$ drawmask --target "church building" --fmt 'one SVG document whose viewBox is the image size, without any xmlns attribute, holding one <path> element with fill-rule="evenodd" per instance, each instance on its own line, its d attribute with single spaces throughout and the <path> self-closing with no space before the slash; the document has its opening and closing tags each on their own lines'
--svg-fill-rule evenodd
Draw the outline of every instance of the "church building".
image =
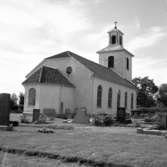
<svg viewBox="0 0 167 167">
<path fill-rule="evenodd" d="M 87 114 L 93 114 L 101 112 L 116 115 L 118 107 L 125 107 L 126 112 L 130 113 L 130 111 L 136 108 L 136 98 L 137 88 L 133 85 L 132 80 L 132 58 L 135 56 L 125 49 L 123 45 L 123 33 L 115 26 L 112 30 L 108 32 L 109 37 L 109 41 L 108 46 L 101 50 L 97 52 L 99 56 L 99 64 L 89 60 L 74 53 L 70 51 L 66 51 L 46 58 L 33 69 L 26 77 L 26 79 L 23 83 L 25 90 L 25 94 L 24 113 L 32 122 L 33 113 L 34 109 L 39 109 L 41 113 L 46 110 L 53 110 L 57 113 L 64 113 L 68 110 L 73 111 L 80 108 L 86 108 Z"/>
</svg>

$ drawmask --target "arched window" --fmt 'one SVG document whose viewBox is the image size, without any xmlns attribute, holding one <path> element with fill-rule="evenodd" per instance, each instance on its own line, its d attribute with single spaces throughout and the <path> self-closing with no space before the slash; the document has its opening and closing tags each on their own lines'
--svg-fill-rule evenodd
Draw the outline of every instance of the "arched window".
<svg viewBox="0 0 167 167">
<path fill-rule="evenodd" d="M 114 56 L 109 56 L 108 59 L 108 68 L 113 68 L 114 66 Z"/>
<path fill-rule="evenodd" d="M 34 88 L 30 88 L 29 90 L 28 97 L 28 103 L 29 105 L 33 105 L 34 107 L 36 100 L 36 90 Z"/>
<path fill-rule="evenodd" d="M 129 69 L 129 58 L 126 58 L 126 67 L 128 71 Z"/>
<path fill-rule="evenodd" d="M 128 95 L 126 91 L 125 94 L 125 108 L 127 108 Z"/>
<path fill-rule="evenodd" d="M 122 36 L 120 36 L 119 39 L 120 45 L 122 45 Z"/>
<path fill-rule="evenodd" d="M 117 108 L 119 108 L 121 103 L 121 93 L 119 89 L 117 96 Z"/>
<path fill-rule="evenodd" d="M 102 86 L 100 84 L 97 88 L 97 107 L 101 108 L 102 106 Z"/>
<path fill-rule="evenodd" d="M 133 109 L 134 105 L 134 97 L 132 92 L 131 97 L 131 109 Z"/>
<path fill-rule="evenodd" d="M 108 108 L 111 108 L 112 106 L 112 88 L 109 88 L 108 95 Z"/>
<path fill-rule="evenodd" d="M 111 40 L 112 44 L 116 44 L 116 36 L 114 34 L 111 38 Z"/>
</svg>

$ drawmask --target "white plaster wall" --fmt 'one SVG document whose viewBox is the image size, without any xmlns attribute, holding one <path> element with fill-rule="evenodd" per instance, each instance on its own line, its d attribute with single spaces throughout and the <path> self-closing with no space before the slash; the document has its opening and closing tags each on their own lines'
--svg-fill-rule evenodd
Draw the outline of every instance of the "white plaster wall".
<svg viewBox="0 0 167 167">
<path fill-rule="evenodd" d="M 57 113 L 59 110 L 59 98 L 60 92 L 59 94 L 60 89 L 58 85 L 50 85 L 40 84 L 40 93 L 39 104 L 39 108 L 42 112 L 42 110 L 48 108 L 57 110 L 56 111 Z"/>
<path fill-rule="evenodd" d="M 25 85 L 25 98 L 24 113 L 28 113 L 29 117 L 31 116 L 30 122 L 31 120 L 32 122 L 32 117 L 33 109 L 40 109 L 41 113 L 43 110 L 44 109 L 55 109 L 58 114 L 60 110 L 60 102 L 63 102 L 64 108 L 64 112 L 66 108 L 73 110 L 74 108 L 74 97 L 73 99 L 74 93 L 74 88 L 68 87 L 61 87 L 60 85 L 42 84 L 35 85 L 31 84 L 32 85 Z M 35 88 L 36 90 L 36 102 L 35 106 L 29 106 L 28 103 L 28 92 L 30 88 Z"/>
<path fill-rule="evenodd" d="M 129 56 L 129 54 L 125 52 L 113 51 L 114 52 L 110 51 L 112 52 L 99 53 L 99 64 L 104 65 L 106 67 L 108 67 L 108 57 L 110 56 L 114 56 L 114 68 L 111 69 L 116 72 L 118 74 L 124 78 L 125 78 L 131 81 L 132 77 L 132 58 L 130 54 Z M 129 70 L 126 69 L 126 58 L 129 58 Z"/>
<path fill-rule="evenodd" d="M 64 108 L 64 112 L 66 109 L 70 109 L 72 112 L 74 110 L 75 106 L 74 94 L 75 88 L 61 87 L 60 88 L 60 102 L 63 102 Z"/>
<path fill-rule="evenodd" d="M 94 78 L 93 87 L 93 113 L 100 112 L 105 112 L 110 114 L 114 114 L 115 115 L 117 111 L 117 94 L 120 89 L 121 95 L 121 100 L 120 107 L 124 107 L 125 105 L 125 92 L 129 93 L 128 94 L 128 100 L 127 107 L 126 111 L 130 113 L 131 109 L 131 99 L 130 97 L 132 92 L 134 95 L 134 110 L 136 107 L 136 91 L 132 89 L 119 85 L 106 81 L 96 78 Z M 100 84 L 101 85 L 103 89 L 102 96 L 102 106 L 101 108 L 97 108 L 97 88 Z M 112 90 L 112 108 L 108 108 L 108 91 L 111 86 Z"/>
<path fill-rule="evenodd" d="M 82 107 L 86 107 L 88 112 L 91 112 L 92 95 L 92 83 L 91 78 L 93 73 L 82 64 L 78 62 L 78 61 L 73 58 L 71 63 L 72 63 L 75 69 L 73 74 L 72 75 L 69 79 L 72 83 L 76 86 L 74 94 L 75 103 L 77 108 Z"/>
</svg>

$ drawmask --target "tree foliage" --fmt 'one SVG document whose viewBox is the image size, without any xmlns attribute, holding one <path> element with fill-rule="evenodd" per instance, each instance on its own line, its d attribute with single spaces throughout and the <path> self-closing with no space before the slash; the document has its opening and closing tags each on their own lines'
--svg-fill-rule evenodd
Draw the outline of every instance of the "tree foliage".
<svg viewBox="0 0 167 167">
<path fill-rule="evenodd" d="M 157 87 L 152 79 L 149 79 L 149 77 L 145 77 L 141 78 L 142 77 L 136 77 L 138 78 L 134 78 L 132 81 L 138 89 L 137 100 L 137 105 L 144 107 L 150 107 L 155 105 L 155 100 L 153 98 L 154 93 L 158 91 L 158 87 Z"/>
<path fill-rule="evenodd" d="M 16 94 L 14 92 L 10 97 L 10 107 L 13 111 L 14 110 L 18 108 L 18 103 L 17 105 L 18 99 L 18 98 Z"/>
<path fill-rule="evenodd" d="M 156 95 L 157 102 L 160 103 L 166 107 L 167 107 L 167 84 L 162 84 L 159 88 L 159 90 L 157 94 Z"/>
<path fill-rule="evenodd" d="M 24 105 L 24 94 L 21 92 L 20 91 L 19 98 L 19 105 L 22 106 Z"/>
</svg>

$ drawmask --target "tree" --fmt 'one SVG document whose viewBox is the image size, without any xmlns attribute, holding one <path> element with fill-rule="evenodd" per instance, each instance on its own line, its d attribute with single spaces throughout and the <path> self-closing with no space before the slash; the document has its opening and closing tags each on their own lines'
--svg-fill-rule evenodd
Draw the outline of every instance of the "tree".
<svg viewBox="0 0 167 167">
<path fill-rule="evenodd" d="M 18 108 L 18 103 L 17 105 L 18 99 L 18 98 L 16 94 L 14 93 L 13 93 L 10 98 L 10 108 L 13 109 L 13 110 Z"/>
<path fill-rule="evenodd" d="M 20 91 L 19 98 L 19 105 L 22 106 L 24 105 L 24 94 L 21 92 Z"/>
<path fill-rule="evenodd" d="M 23 111 L 24 101 L 24 94 L 21 92 L 20 91 L 19 98 L 19 108 L 21 111 L 22 112 Z"/>
<path fill-rule="evenodd" d="M 167 107 L 167 84 L 162 84 L 161 86 L 160 84 L 159 90 L 155 96 L 156 96 L 157 102 L 159 104 L 162 106 L 163 106 Z"/>
<path fill-rule="evenodd" d="M 134 78 L 132 81 L 138 89 L 137 100 L 137 105 L 144 107 L 150 107 L 155 105 L 155 100 L 153 98 L 154 93 L 158 91 L 158 87 L 157 87 L 152 79 L 149 79 L 149 77 L 142 77 L 144 78 L 139 77 L 138 78 Z"/>
</svg>

